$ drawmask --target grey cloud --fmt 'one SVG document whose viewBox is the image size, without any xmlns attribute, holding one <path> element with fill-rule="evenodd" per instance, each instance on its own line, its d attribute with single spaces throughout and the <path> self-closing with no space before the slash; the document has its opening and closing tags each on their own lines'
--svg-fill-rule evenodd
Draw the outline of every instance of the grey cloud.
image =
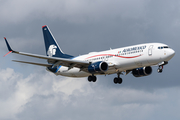
<svg viewBox="0 0 180 120">
<path fill-rule="evenodd" d="M 159 114 L 158 118 L 164 118 L 163 115 L 170 112 L 167 107 L 174 106 L 176 109 L 179 97 L 179 95 L 173 94 L 179 88 L 163 89 L 158 89 L 154 92 L 150 92 L 133 89 L 125 87 L 113 88 L 108 89 L 102 85 L 91 83 L 86 82 L 85 78 L 79 79 L 68 78 L 62 77 L 57 77 L 52 74 L 48 73 L 45 74 L 40 72 L 38 73 L 35 72 L 26 77 L 24 77 L 20 74 L 13 71 L 14 70 L 9 68 L 5 70 L 0 70 L 0 78 L 5 77 L 1 80 L 6 81 L 14 81 L 15 85 L 10 82 L 0 83 L 1 87 L 4 88 L 9 86 L 14 89 L 5 99 L 1 99 L 1 119 L 15 119 L 19 120 L 24 119 L 28 120 L 45 119 L 52 119 L 56 120 L 61 119 L 79 119 L 77 120 L 86 119 L 130 119 L 128 120 L 135 119 L 150 119 L 154 118 L 153 115 Z M 172 113 L 169 115 L 178 117 L 178 114 Z M 1 96 L 10 90 L 5 91 L 0 93 Z M 165 119 L 170 119 L 167 115 Z M 169 101 L 174 101 L 171 103 L 167 102 Z M 174 96 L 177 99 L 173 99 Z M 59 78 L 60 80 L 56 79 Z"/>
<path fill-rule="evenodd" d="M 1 6 L 1 10 L 0 14 L 5 17 L 0 18 L 4 21 L 16 23 L 20 23 L 18 22 L 33 20 L 34 18 L 39 19 L 47 18 L 51 19 L 55 19 L 57 18 L 61 20 L 65 20 L 69 22 L 78 23 L 84 23 L 95 21 L 102 21 L 102 19 L 117 18 L 115 17 L 119 16 L 123 18 L 138 18 L 144 15 L 144 11 L 143 10 L 147 2 L 143 0 L 139 0 L 135 1 L 132 0 L 128 1 L 123 0 L 119 1 L 118 0 L 106 1 L 101 0 L 93 1 L 89 0 L 85 1 L 77 0 L 76 1 L 72 0 L 69 1 L 63 0 L 60 1 L 54 0 L 50 2 L 46 0 L 42 2 L 40 1 L 28 1 L 24 2 L 23 0 L 18 0 L 20 1 L 7 1 L 2 3 Z"/>
</svg>

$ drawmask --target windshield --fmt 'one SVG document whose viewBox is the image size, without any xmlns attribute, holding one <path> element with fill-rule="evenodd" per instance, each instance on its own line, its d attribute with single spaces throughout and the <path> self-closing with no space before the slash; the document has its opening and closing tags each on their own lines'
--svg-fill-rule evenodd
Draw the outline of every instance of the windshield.
<svg viewBox="0 0 180 120">
<path fill-rule="evenodd" d="M 164 49 L 169 48 L 169 46 L 159 46 L 158 49 Z"/>
</svg>

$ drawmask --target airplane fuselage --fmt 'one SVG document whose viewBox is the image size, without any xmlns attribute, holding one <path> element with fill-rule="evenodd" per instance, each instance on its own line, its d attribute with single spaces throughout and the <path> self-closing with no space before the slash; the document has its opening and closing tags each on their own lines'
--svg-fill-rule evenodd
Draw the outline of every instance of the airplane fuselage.
<svg viewBox="0 0 180 120">
<path fill-rule="evenodd" d="M 78 56 L 72 59 L 77 60 L 87 61 L 92 63 L 100 61 L 103 61 L 107 63 L 109 67 L 107 71 L 104 72 L 104 74 L 112 74 L 117 73 L 117 71 L 121 72 L 147 66 L 152 66 L 164 61 L 168 61 L 173 57 L 175 52 L 170 48 L 166 45 L 161 43 L 149 43 L 145 44 L 142 44 L 131 46 L 115 49 L 99 52 L 94 52 L 87 54 Z M 83 71 L 79 68 L 75 68 L 75 67 L 69 70 L 68 71 L 69 68 L 68 67 L 60 66 L 59 67 L 58 71 L 54 74 L 59 75 L 73 77 L 85 77 L 91 75 L 91 73 L 85 72 Z M 95 75 L 101 74 L 103 73 L 95 73 Z"/>
</svg>

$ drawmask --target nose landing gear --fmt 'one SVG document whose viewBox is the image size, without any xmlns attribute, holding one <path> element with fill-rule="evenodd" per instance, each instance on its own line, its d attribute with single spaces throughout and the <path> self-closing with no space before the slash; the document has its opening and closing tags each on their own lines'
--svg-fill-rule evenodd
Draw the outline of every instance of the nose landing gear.
<svg viewBox="0 0 180 120">
<path fill-rule="evenodd" d="M 157 70 L 158 73 L 162 73 L 163 69 L 163 66 L 169 63 L 166 61 L 164 61 L 159 64 L 159 68 Z"/>
<path fill-rule="evenodd" d="M 158 70 L 157 68 L 158 73 L 162 73 L 163 69 L 163 66 L 159 66 Z"/>
</svg>

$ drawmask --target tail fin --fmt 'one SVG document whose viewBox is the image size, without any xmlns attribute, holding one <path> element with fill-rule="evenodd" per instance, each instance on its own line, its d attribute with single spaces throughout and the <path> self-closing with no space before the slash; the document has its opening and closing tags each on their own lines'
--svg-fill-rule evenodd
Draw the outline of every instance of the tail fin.
<svg viewBox="0 0 180 120">
<path fill-rule="evenodd" d="M 64 54 L 56 41 L 49 28 L 47 27 L 49 26 L 44 25 L 46 26 L 42 26 L 42 28 L 44 39 L 46 51 L 46 55 L 52 57 L 69 58 L 72 58 L 73 56 L 65 54 Z"/>
</svg>

